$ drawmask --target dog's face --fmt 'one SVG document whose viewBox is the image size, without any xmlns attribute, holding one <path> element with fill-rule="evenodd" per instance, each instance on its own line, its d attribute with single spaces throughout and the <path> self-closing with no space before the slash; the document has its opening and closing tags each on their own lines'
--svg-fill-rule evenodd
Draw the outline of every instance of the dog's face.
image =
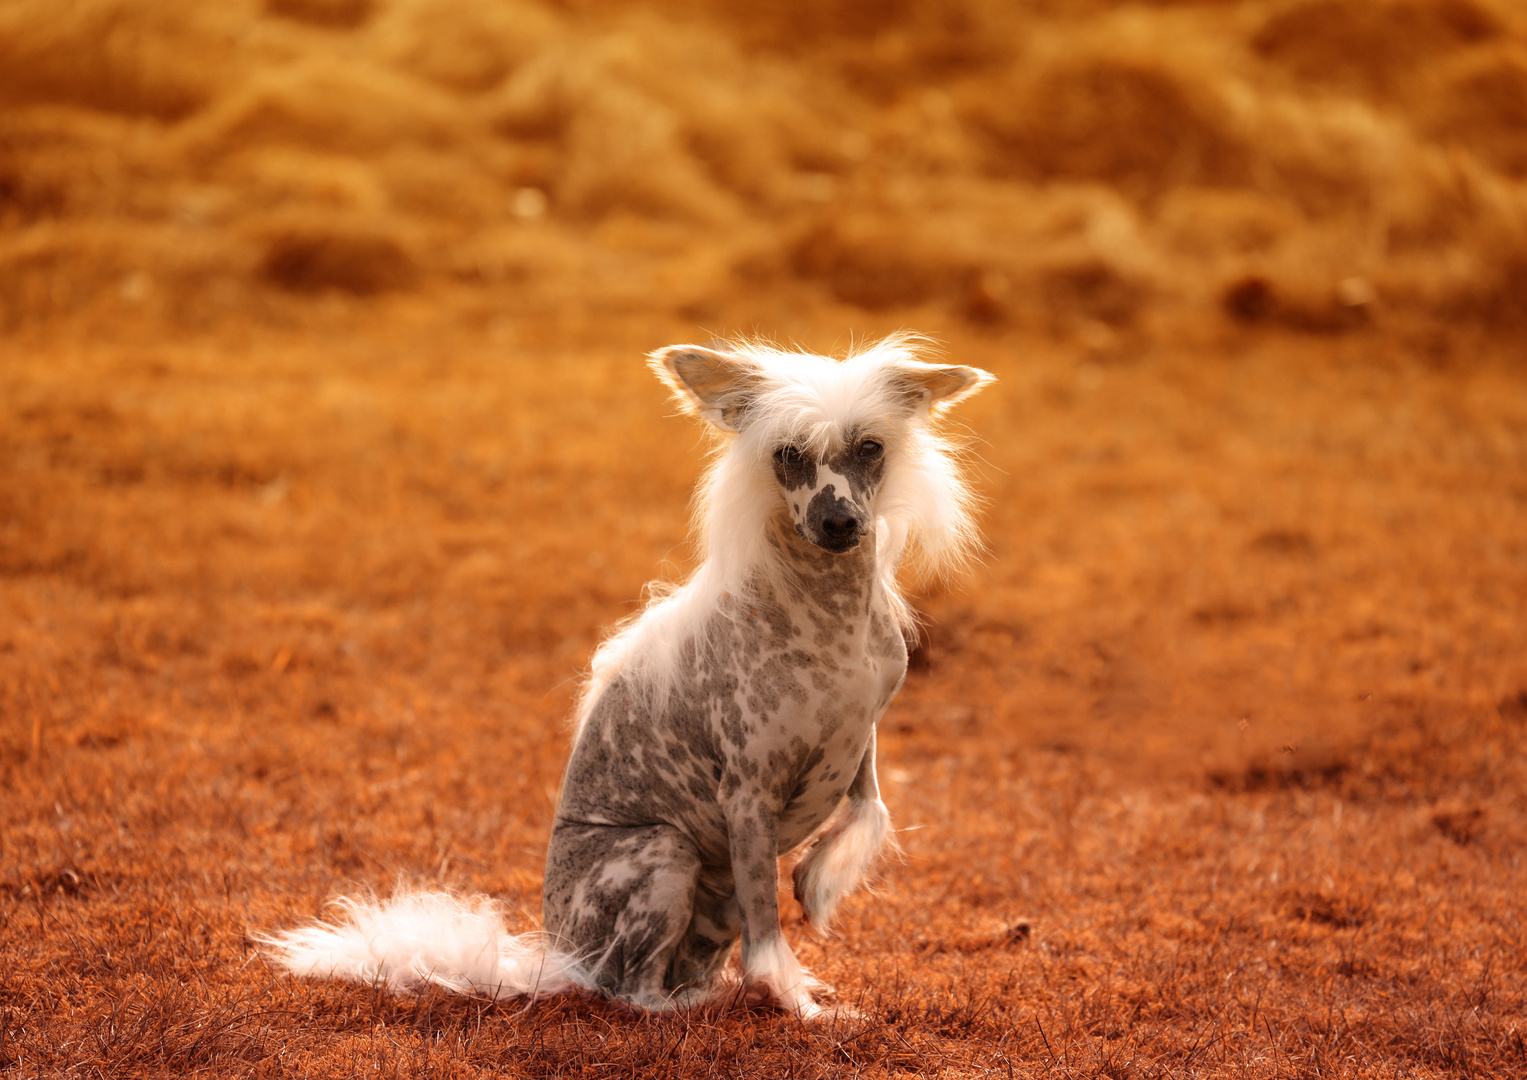
<svg viewBox="0 0 1527 1080">
<path fill-rule="evenodd" d="M 896 499 L 903 454 L 914 454 L 912 435 L 928 424 L 930 416 L 981 388 L 992 376 L 975 368 L 922 362 L 906 349 L 870 350 L 840 362 L 823 357 L 714 342 L 708 345 L 676 345 L 651 354 L 652 366 L 686 408 L 720 430 L 739 436 L 724 461 L 744 461 L 756 483 L 748 492 L 772 503 L 766 472 L 770 469 L 796 531 L 807 541 L 830 553 L 854 550 L 877 524 L 876 501 L 883 487 Z"/>
<path fill-rule="evenodd" d="M 884 474 L 887 446 L 872 430 L 861 430 L 825 454 L 794 445 L 783 445 L 773 452 L 773 470 L 797 532 L 812 544 L 834 553 L 843 553 L 857 546 L 866 532 L 874 526 L 874 499 Z"/>
</svg>

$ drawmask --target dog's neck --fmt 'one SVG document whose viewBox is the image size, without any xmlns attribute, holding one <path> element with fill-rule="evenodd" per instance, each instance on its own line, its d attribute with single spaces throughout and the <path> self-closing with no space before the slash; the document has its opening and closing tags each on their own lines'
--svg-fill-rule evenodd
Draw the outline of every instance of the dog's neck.
<svg viewBox="0 0 1527 1080">
<path fill-rule="evenodd" d="M 797 533 L 788 515 L 782 512 L 771 519 L 768 526 L 769 547 L 785 572 L 775 576 L 771 591 L 777 600 L 787 606 L 810 605 L 838 617 L 864 611 L 883 584 L 878 570 L 876 532 L 870 529 L 857 546 L 843 553 L 829 552 L 811 543 Z"/>
</svg>

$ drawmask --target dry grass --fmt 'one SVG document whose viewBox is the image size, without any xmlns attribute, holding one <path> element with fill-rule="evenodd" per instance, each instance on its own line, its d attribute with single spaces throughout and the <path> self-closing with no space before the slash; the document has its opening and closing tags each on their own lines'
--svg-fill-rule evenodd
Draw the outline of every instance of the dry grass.
<svg viewBox="0 0 1527 1080">
<path fill-rule="evenodd" d="M 605 323 L 594 345 L 524 322 L 510 342 L 459 330 L 460 321 L 380 309 L 370 334 L 248 332 L 249 336 L 99 345 L 27 337 L 5 344 L 4 628 L 0 654 L 4 1057 L 21 1076 L 58 1073 L 661 1075 L 949 1073 L 1037 1075 L 1510 1075 L 1523 1067 L 1524 611 L 1527 422 L 1520 370 L 1488 361 L 1441 373 L 1379 337 L 1350 338 L 1351 360 L 1299 339 L 1248 337 L 1105 369 L 1041 340 L 968 338 L 954 345 L 1004 380 L 969 420 L 984 435 L 992 558 L 974 580 L 926 597 L 931 630 L 885 727 L 884 773 L 906 852 L 878 895 L 853 901 L 838 940 L 801 949 L 867 1021 L 833 1030 L 760 1014 L 640 1017 L 576 998 L 520 1009 L 277 978 L 246 935 L 315 912 L 333 891 L 415 878 L 493 892 L 532 920 L 573 681 L 602 625 L 629 609 L 654 566 L 683 567 L 683 510 L 699 444 L 634 358 L 640 345 L 684 334 L 662 322 Z"/>
<path fill-rule="evenodd" d="M 1225 4 L 715 4 L 274 0 L 219 3 L 18 0 L 0 11 L 0 967 L 0 1068 L 23 1077 L 61 1075 L 1522 1076 L 1527 775 L 1527 374 L 1522 365 L 1524 25 L 1514 6 L 1482 0 L 1314 0 Z M 571 996 L 521 1008 L 276 977 L 248 936 L 317 912 L 334 892 L 413 879 L 490 892 L 532 923 L 575 682 L 602 628 L 633 609 L 645 580 L 686 569 L 685 509 L 704 441 L 671 411 L 637 357 L 660 344 L 756 329 L 823 350 L 910 324 L 1002 380 L 962 415 L 977 436 L 990 558 L 968 579 L 921 589 L 927 632 L 883 731 L 883 776 L 905 854 L 823 944 L 792 923 L 803 956 L 863 1017 L 831 1028 L 732 1010 L 654 1017 Z"/>
</svg>

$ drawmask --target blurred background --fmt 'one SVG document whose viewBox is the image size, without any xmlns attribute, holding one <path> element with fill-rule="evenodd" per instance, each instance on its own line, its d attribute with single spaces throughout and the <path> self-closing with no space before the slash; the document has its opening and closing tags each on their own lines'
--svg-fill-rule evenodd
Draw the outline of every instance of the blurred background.
<svg viewBox="0 0 1527 1080">
<path fill-rule="evenodd" d="M 1527 13 L 1499 0 L 1167 0 L 1153 2 L 780 0 L 765 4 L 566 0 L 8 0 L 0 19 L 0 326 L 95 312 L 147 313 L 198 326 L 237 314 L 303 319 L 291 296 L 373 297 L 446 288 L 475 290 L 495 313 L 653 308 L 728 327 L 822 298 L 870 312 L 896 310 L 916 321 L 1076 332 L 1102 350 L 1168 311 L 1333 332 L 1378 319 L 1520 327 L 1527 322 Z"/>
</svg>

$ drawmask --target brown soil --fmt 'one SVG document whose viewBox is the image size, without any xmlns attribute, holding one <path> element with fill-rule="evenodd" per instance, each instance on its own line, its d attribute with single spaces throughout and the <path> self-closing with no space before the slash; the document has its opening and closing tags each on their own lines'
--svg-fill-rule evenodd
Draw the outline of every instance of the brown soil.
<svg viewBox="0 0 1527 1080">
<path fill-rule="evenodd" d="M 1461 0 L 1020 4 L 648 4 L 321 0 L 16 2 L 0 11 L 0 983 L 0 1065 L 19 1075 L 1233 1075 L 1516 1076 L 1526 1071 L 1527 613 L 1526 23 L 1513 5 Z M 531 925 L 575 682 L 603 628 L 636 608 L 645 581 L 687 570 L 686 504 L 706 447 L 639 362 L 651 347 L 753 331 L 825 352 L 908 325 L 1001 379 L 964 410 L 986 505 L 987 558 L 966 578 L 917 587 L 927 624 L 906 688 L 884 722 L 882 775 L 904 852 L 824 944 L 791 921 L 801 954 L 865 1019 L 815 1029 L 771 1013 L 638 1016 L 576 997 L 517 1007 L 287 979 L 269 968 L 248 936 L 318 912 L 333 893 L 415 880 L 493 893 Z"/>
</svg>

